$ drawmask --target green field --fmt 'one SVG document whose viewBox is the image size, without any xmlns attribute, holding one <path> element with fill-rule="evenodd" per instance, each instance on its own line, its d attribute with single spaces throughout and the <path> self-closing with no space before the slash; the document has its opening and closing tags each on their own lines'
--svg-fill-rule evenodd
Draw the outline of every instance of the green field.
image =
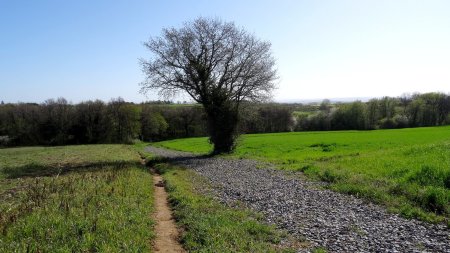
<svg viewBox="0 0 450 253">
<path fill-rule="evenodd" d="M 81 145 L 83 146 L 39 147 L 0 149 L 0 252 L 148 252 L 151 248 L 152 230 L 153 222 L 150 217 L 153 210 L 153 193 L 150 174 L 140 163 L 140 158 L 132 146 L 121 145 Z"/>
<path fill-rule="evenodd" d="M 310 178 L 329 182 L 332 189 L 343 192 L 360 196 L 385 205 L 391 210 L 402 214 L 407 217 L 414 217 L 429 221 L 439 221 L 448 220 L 450 216 L 450 127 L 437 127 L 406 129 L 366 131 L 304 132 L 265 134 L 255 134 L 242 136 L 233 157 L 250 158 L 274 163 L 280 168 L 301 171 Z M 207 143 L 207 138 L 190 138 L 159 142 L 154 145 L 179 150 L 200 153 L 208 153 L 211 149 L 211 145 Z"/>
</svg>

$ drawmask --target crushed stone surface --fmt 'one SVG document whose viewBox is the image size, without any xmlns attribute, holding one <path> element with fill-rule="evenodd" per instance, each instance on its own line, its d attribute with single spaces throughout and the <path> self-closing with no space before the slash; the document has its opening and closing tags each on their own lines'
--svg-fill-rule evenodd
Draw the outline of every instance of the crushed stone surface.
<svg viewBox="0 0 450 253">
<path fill-rule="evenodd" d="M 321 187 L 322 183 L 307 181 L 294 172 L 288 172 L 274 169 L 268 164 L 262 165 L 255 161 L 243 159 L 232 159 L 198 156 L 189 153 L 148 146 L 145 150 L 159 156 L 167 158 L 169 162 L 191 169 L 208 179 L 213 187 L 215 195 L 220 201 L 229 205 L 239 202 L 253 210 L 262 213 L 268 223 L 274 224 L 299 239 L 308 242 L 310 246 L 298 249 L 298 252 L 309 252 L 313 248 L 322 247 L 331 252 L 450 252 L 450 229 L 443 224 L 430 224 L 416 220 L 409 220 L 388 212 L 382 207 L 368 202 L 350 195 L 341 194 Z"/>
</svg>

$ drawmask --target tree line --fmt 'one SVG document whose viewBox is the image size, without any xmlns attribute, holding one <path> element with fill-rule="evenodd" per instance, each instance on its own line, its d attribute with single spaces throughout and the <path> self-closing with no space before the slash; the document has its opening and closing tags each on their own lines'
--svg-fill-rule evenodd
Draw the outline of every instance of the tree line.
<svg viewBox="0 0 450 253">
<path fill-rule="evenodd" d="M 356 101 L 351 103 L 337 104 L 332 104 L 327 100 L 323 101 L 315 112 L 307 112 L 301 111 L 294 113 L 295 119 L 295 131 L 330 130 L 366 130 L 383 129 L 432 126 L 446 125 L 450 124 L 450 96 L 443 93 L 426 93 L 422 94 L 405 95 L 400 97 L 385 97 L 377 99 L 372 99 L 367 102 Z"/>
<path fill-rule="evenodd" d="M 59 145 L 108 143 L 130 143 L 136 140 L 149 141 L 158 141 L 179 138 L 208 136 L 206 115 L 202 106 L 197 104 L 175 104 L 169 101 L 153 101 L 137 104 L 127 102 L 120 98 L 113 99 L 106 103 L 99 100 L 82 102 L 77 104 L 72 104 L 62 97 L 57 99 L 50 99 L 41 104 L 31 103 L 0 104 L 0 146 Z M 292 126 L 291 108 L 275 104 L 259 105 L 245 106 L 245 118 L 240 125 L 240 131 L 247 133 L 275 132 L 290 131 Z"/>
<path fill-rule="evenodd" d="M 99 100 L 71 104 L 64 98 L 48 100 L 41 104 L 31 103 L 0 104 L 0 146 L 87 144 L 106 143 L 130 143 L 135 140 L 156 141 L 179 138 L 208 136 L 206 115 L 201 105 L 195 104 L 174 104 L 169 101 L 156 101 L 137 104 L 127 102 L 120 98 L 113 99 L 106 103 Z M 335 103 L 326 100 L 318 104 L 243 103 L 241 110 L 238 128 L 240 133 L 259 133 L 301 131 L 340 130 L 364 130 L 445 125 L 450 123 L 450 96 L 442 93 L 428 93 L 397 97 L 385 97 L 371 100 L 367 102 Z"/>
<path fill-rule="evenodd" d="M 120 98 L 113 99 L 106 103 L 99 100 L 82 102 L 77 104 L 72 104 L 62 97 L 57 99 L 50 99 L 41 104 L 32 103 L 0 104 L 0 145 L 16 146 L 23 145 L 56 145 L 110 143 L 129 143 L 137 139 L 152 141 L 173 138 L 188 137 L 204 135 L 203 125 L 199 106 L 175 105 L 167 101 L 150 102 L 139 104 L 129 103 Z"/>
</svg>

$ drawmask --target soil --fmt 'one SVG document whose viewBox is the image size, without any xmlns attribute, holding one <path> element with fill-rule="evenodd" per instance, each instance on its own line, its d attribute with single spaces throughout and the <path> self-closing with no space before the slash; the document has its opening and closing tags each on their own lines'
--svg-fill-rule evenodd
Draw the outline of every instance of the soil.
<svg viewBox="0 0 450 253">
<path fill-rule="evenodd" d="M 177 228 L 174 221 L 171 210 L 168 203 L 168 195 L 164 187 L 163 179 L 160 175 L 154 174 L 153 180 L 155 187 L 154 193 L 155 201 L 155 213 L 153 214 L 153 218 L 156 222 L 155 231 L 156 237 L 153 243 L 153 248 L 154 252 L 171 252 L 176 253 L 181 252 L 185 252 L 178 240 L 180 236 Z"/>
</svg>

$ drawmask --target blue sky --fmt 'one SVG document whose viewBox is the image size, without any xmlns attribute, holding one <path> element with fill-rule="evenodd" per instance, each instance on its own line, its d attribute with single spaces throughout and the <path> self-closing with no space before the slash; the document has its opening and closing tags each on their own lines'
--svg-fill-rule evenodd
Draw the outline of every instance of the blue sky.
<svg viewBox="0 0 450 253">
<path fill-rule="evenodd" d="M 7 102 L 42 102 L 49 98 L 64 97 L 73 103 L 96 98 L 107 101 L 111 98 L 120 96 L 129 101 L 139 102 L 158 98 L 156 94 L 140 95 L 138 83 L 144 79 L 138 63 L 138 58 L 147 58 L 151 55 L 141 44 L 151 36 L 158 36 L 163 27 L 178 27 L 184 22 L 200 16 L 220 18 L 227 21 L 233 21 L 262 39 L 270 41 L 280 77 L 278 88 L 274 93 L 274 101 L 283 101 L 326 98 L 399 96 L 403 93 L 440 91 L 450 93 L 450 1 L 413 0 L 381 1 L 297 1 L 237 1 L 233 0 L 213 1 L 131 1 L 20 1 L 0 0 L 0 100 Z"/>
</svg>

